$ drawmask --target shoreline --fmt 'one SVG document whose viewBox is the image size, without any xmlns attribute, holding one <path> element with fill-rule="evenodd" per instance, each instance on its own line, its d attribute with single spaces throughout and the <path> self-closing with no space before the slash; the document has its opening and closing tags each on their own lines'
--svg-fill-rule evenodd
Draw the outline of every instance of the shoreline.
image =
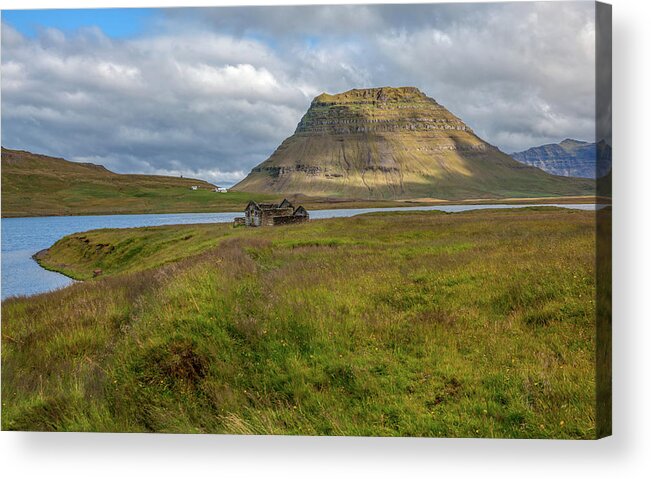
<svg viewBox="0 0 651 479">
<path fill-rule="evenodd" d="M 74 237 L 80 234 L 91 234 L 98 231 L 115 232 L 131 230 L 137 230 L 143 228 L 152 229 L 168 229 L 202 227 L 222 226 L 226 228 L 232 227 L 230 222 L 216 222 L 215 223 L 177 224 L 124 228 L 102 228 L 80 232 L 70 233 L 59 238 L 50 246 L 35 253 L 31 257 L 40 267 L 48 271 L 60 274 L 74 281 L 84 282 L 90 279 L 94 279 L 98 276 L 106 277 L 115 274 L 109 271 L 104 274 L 89 276 L 82 273 L 74 274 L 74 264 L 56 263 L 48 263 L 48 257 L 59 241 Z M 459 214 L 482 211 L 486 212 L 507 211 L 527 208 L 528 204 L 513 204 L 513 208 L 480 208 L 455 212 L 447 212 L 435 209 L 419 210 L 409 209 L 403 212 L 388 207 L 386 212 L 378 211 L 362 213 L 348 217 L 318 218 L 311 219 L 310 223 L 328 220 L 339 220 L 385 213 L 391 214 L 412 213 L 416 214 L 434 212 L 449 214 Z M 539 203 L 530 205 L 531 208 L 542 207 L 564 209 L 561 203 L 547 205 Z M 275 230 L 279 227 L 264 227 L 262 228 L 248 228 L 243 231 L 258 232 L 268 230 Z M 570 205 L 585 205 L 593 203 L 566 203 Z M 426 205 L 431 208 L 439 206 L 453 206 L 451 205 L 437 205 Z M 494 204 L 497 206 L 505 204 Z"/>
<path fill-rule="evenodd" d="M 47 264 L 48 255 L 52 247 L 60 240 L 73 235 L 96 230 L 106 229 L 106 227 L 100 226 L 85 230 L 73 231 L 56 238 L 45 248 L 40 249 L 29 256 L 30 260 L 35 261 L 39 268 L 52 273 L 60 274 L 73 281 L 84 281 L 91 277 L 80 277 L 68 268 L 68 265 L 57 262 Z M 553 204 L 535 203 L 490 203 L 500 210 L 516 208 L 539 207 L 549 206 L 557 208 L 563 208 L 567 205 L 576 205 L 578 209 L 587 209 L 580 206 L 584 205 L 588 207 L 595 205 L 595 210 L 600 209 L 598 203 L 593 202 L 557 203 Z M 376 212 L 380 213 L 384 210 L 394 213 L 426 211 L 442 211 L 445 207 L 458 206 L 472 207 L 471 203 L 451 205 L 439 203 L 419 206 L 407 204 L 401 208 L 395 207 L 377 208 Z M 161 224 L 157 227 L 175 227 L 209 225 L 228 225 L 230 222 L 206 222 L 198 221 L 194 223 Z M 142 225 L 122 228 L 118 227 L 108 228 L 116 231 L 120 230 L 124 231 L 143 227 L 156 229 L 157 225 Z M 494 209 L 477 203 L 477 208 L 486 211 L 490 211 Z M 48 291 L 40 291 L 27 295 L 31 298 Z M 363 216 L 375 212 L 362 212 L 352 216 Z M 326 218 L 312 218 L 316 221 Z M 12 297 L 3 298 L 2 302 Z M 54 218 L 64 218 L 62 217 L 50 217 Z M 332 218 L 339 218 L 338 215 Z"/>
<path fill-rule="evenodd" d="M 447 200 L 431 198 L 420 198 L 393 200 L 360 200 L 304 198 L 288 196 L 295 203 L 299 203 L 309 210 L 317 210 L 369 208 L 384 208 L 426 206 L 482 205 L 487 204 L 507 204 L 612 204 L 612 198 L 601 196 L 565 196 L 553 197 L 503 198 L 499 199 L 481 198 L 458 200 Z M 234 213 L 241 212 L 244 208 L 230 208 L 226 207 L 216 211 L 207 210 L 201 211 L 161 211 L 107 212 L 88 213 L 52 215 L 18 215 L 1 213 L 0 219 L 40 218 L 107 216 L 154 215 L 201 214 Z"/>
</svg>

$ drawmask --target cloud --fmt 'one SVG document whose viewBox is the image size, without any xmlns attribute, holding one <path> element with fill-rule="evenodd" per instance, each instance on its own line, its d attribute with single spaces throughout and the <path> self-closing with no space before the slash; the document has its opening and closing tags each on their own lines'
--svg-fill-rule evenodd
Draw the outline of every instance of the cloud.
<svg viewBox="0 0 651 479">
<path fill-rule="evenodd" d="M 3 144 L 85 161 L 91 157 L 118 172 L 198 174 L 205 178 L 233 183 L 240 178 L 258 161 L 262 161 L 295 126 L 309 98 L 286 78 L 277 64 L 278 59 L 266 53 L 267 47 L 260 43 L 223 37 L 218 33 L 204 32 L 200 35 L 176 36 L 170 33 L 157 37 L 132 41 L 115 41 L 94 32 L 92 38 L 87 32 L 71 36 L 59 35 L 54 43 L 50 31 L 33 40 L 22 38 L 9 25 L 3 25 L 2 106 Z M 206 44 L 218 50 L 209 52 Z"/>
<path fill-rule="evenodd" d="M 569 137 L 594 140 L 594 7 L 588 3 L 541 3 L 272 7 L 189 9 L 161 9 L 156 30 L 128 39 L 112 39 L 93 26 L 69 34 L 44 26 L 36 37 L 25 37 L 8 24 L 2 23 L 2 145 L 84 161 L 96 161 L 115 171 L 196 176 L 222 184 L 233 184 L 272 153 L 285 137 L 290 136 L 314 96 L 324 91 L 333 93 L 359 87 L 414 85 L 441 103 L 471 126 L 481 137 L 509 152 Z"/>
</svg>

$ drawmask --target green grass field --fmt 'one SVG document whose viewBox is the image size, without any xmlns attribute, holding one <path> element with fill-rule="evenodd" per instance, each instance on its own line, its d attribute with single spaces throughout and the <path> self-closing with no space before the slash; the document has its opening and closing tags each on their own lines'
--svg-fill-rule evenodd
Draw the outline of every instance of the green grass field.
<svg viewBox="0 0 651 479">
<path fill-rule="evenodd" d="M 592 438 L 596 437 L 595 310 L 595 213 L 546 207 L 447 214 L 432 212 L 385 213 L 260 229 L 236 228 L 221 224 L 96 231 L 72 235 L 58 242 L 42 260 L 44 265 L 78 278 L 91 278 L 93 269 L 102 269 L 102 276 L 52 293 L 2 303 L 2 429 L 77 431 L 155 431 L 159 432 L 533 438 Z"/>
</svg>

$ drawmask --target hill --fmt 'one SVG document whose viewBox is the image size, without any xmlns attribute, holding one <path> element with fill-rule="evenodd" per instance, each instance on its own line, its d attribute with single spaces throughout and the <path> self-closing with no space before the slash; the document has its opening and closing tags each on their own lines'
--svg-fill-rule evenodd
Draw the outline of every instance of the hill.
<svg viewBox="0 0 651 479">
<path fill-rule="evenodd" d="M 113 173 L 102 166 L 89 163 L 78 163 L 39 154 L 2 148 L 2 217 L 99 214 L 233 211 L 242 209 L 252 195 L 230 192 L 226 194 L 213 192 L 214 185 L 201 180 L 162 176 L 121 174 Z M 258 199 L 265 199 L 265 195 L 258 195 Z M 197 191 L 192 190 L 191 186 L 197 186 Z"/>
<path fill-rule="evenodd" d="M 480 138 L 462 121 L 437 102 L 413 87 L 390 88 L 355 89 L 336 95 L 322 94 L 316 97 L 297 127 L 295 133 L 284 141 L 268 159 L 253 169 L 247 177 L 232 189 L 238 191 L 281 194 L 301 193 L 305 195 L 356 198 L 428 198 L 451 199 L 594 195 L 595 182 L 554 176 L 518 162 Z"/>
<path fill-rule="evenodd" d="M 527 150 L 510 154 L 515 160 L 541 169 L 551 174 L 564 176 L 588 178 L 594 179 L 606 175 L 610 170 L 612 153 L 610 147 L 603 142 L 599 144 L 585 142 L 572 139 L 566 139 L 558 144 L 549 144 L 531 148 Z"/>
</svg>

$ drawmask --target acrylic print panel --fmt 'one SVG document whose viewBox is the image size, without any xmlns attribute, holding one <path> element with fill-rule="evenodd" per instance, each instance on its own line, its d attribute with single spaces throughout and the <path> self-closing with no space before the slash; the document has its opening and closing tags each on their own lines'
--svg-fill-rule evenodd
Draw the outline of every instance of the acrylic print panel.
<svg viewBox="0 0 651 479">
<path fill-rule="evenodd" d="M 2 426 L 3 430 L 581 439 L 610 435 L 611 75 L 610 6 L 586 2 L 525 2 L 515 3 L 2 11 Z"/>
</svg>

